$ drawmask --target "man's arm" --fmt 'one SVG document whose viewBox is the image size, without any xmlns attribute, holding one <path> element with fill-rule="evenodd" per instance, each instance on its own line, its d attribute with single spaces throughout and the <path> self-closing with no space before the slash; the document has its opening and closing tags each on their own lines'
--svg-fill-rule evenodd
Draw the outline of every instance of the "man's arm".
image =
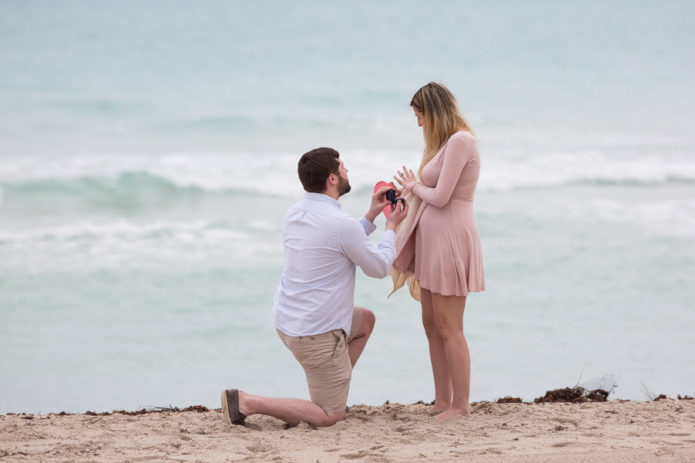
<svg viewBox="0 0 695 463">
<path fill-rule="evenodd" d="M 367 276 L 378 278 L 387 276 L 396 255 L 395 242 L 395 227 L 407 216 L 408 208 L 401 201 L 386 222 L 386 229 L 377 247 L 371 242 L 361 224 L 352 218 L 346 218 L 341 227 L 341 243 L 343 251 L 351 261 L 360 267 Z"/>
<path fill-rule="evenodd" d="M 371 235 L 376 229 L 377 228 L 376 226 L 373 222 L 374 218 L 370 221 L 367 217 L 366 215 L 359 219 L 359 222 L 362 226 L 367 236 Z"/>
</svg>

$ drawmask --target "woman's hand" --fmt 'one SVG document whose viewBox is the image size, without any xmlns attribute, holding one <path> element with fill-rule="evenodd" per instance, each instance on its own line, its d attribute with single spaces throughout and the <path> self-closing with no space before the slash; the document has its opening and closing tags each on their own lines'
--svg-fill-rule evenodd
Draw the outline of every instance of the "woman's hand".
<svg viewBox="0 0 695 463">
<path fill-rule="evenodd" d="M 412 169 L 407 169 L 406 166 L 402 166 L 402 171 L 398 170 L 398 175 L 393 177 L 397 182 L 401 185 L 402 189 L 406 189 L 411 183 L 417 182 L 417 178 L 416 178 L 414 173 L 413 173 Z"/>
</svg>

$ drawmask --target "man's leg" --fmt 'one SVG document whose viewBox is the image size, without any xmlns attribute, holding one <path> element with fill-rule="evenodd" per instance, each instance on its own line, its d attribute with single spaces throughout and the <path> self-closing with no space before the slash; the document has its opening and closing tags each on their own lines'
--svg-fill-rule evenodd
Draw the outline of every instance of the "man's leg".
<svg viewBox="0 0 695 463">
<path fill-rule="evenodd" d="M 368 340 L 375 326 L 375 316 L 373 312 L 365 308 L 359 307 L 355 307 L 353 312 L 352 327 L 348 339 L 348 350 L 351 364 L 353 368 L 365 347 Z"/>
<path fill-rule="evenodd" d="M 329 426 L 345 417 L 345 410 L 352 369 L 350 362 L 346 337 L 342 330 L 334 330 L 323 334 L 300 337 L 290 337 L 278 330 L 278 335 L 302 366 L 305 372 L 312 401 L 287 398 L 271 398 L 252 395 L 238 390 L 238 410 L 242 415 L 263 414 L 275 417 L 284 421 L 291 425 L 295 425 L 302 421 L 318 426 Z M 226 393 L 222 393 L 223 411 L 228 410 L 236 416 L 236 404 L 226 402 Z M 231 421 L 229 416 L 224 421 Z"/>
<path fill-rule="evenodd" d="M 316 426 L 329 426 L 345 418 L 345 411 L 328 414 L 319 406 L 312 402 L 300 399 L 284 398 L 271 398 L 255 396 L 239 390 L 239 411 L 245 415 L 261 414 L 275 417 L 291 425 L 296 425 L 303 421 Z"/>
</svg>

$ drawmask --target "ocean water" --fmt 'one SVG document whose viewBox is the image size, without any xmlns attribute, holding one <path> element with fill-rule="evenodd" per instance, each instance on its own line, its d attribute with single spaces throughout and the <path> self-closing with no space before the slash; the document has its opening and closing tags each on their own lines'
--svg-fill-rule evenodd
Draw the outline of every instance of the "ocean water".
<svg viewBox="0 0 695 463">
<path fill-rule="evenodd" d="M 218 408 L 219 390 L 233 386 L 264 395 L 308 397 L 301 369 L 274 333 L 271 305 L 283 266 L 281 227 L 285 209 L 304 196 L 295 173 L 299 155 L 318 146 L 335 146 L 348 168 L 353 191 L 340 201 L 356 217 L 366 211 L 372 186 L 404 164 L 416 168 L 424 143 L 408 103 L 416 88 L 433 79 L 449 85 L 478 136 L 483 165 L 475 206 L 484 251 L 487 291 L 469 296 L 464 323 L 472 358 L 471 400 L 492 400 L 508 394 L 530 400 L 549 389 L 575 385 L 615 387 L 612 397 L 644 401 L 658 393 L 695 395 L 695 141 L 695 20 L 693 2 L 451 2 L 358 2 L 348 5 L 307 2 L 73 2 L 5 1 L 0 10 L 0 413 L 103 410 L 199 404 Z M 391 281 L 369 279 L 358 272 L 356 303 L 376 312 L 377 328 L 354 372 L 349 403 L 431 400 L 433 396 L 426 341 L 419 319 L 419 306 L 403 290 L 387 300 Z"/>
</svg>

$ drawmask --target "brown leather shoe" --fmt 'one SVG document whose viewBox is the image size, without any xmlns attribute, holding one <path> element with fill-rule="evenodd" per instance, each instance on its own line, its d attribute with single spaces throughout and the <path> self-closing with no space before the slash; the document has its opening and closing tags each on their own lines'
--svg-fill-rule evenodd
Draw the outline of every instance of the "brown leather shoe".
<svg viewBox="0 0 695 463">
<path fill-rule="evenodd" d="M 239 393 L 238 389 L 234 389 L 230 390 L 223 390 L 221 396 L 222 412 L 224 421 L 233 425 L 245 425 L 244 421 L 246 417 L 239 409 Z"/>
</svg>

